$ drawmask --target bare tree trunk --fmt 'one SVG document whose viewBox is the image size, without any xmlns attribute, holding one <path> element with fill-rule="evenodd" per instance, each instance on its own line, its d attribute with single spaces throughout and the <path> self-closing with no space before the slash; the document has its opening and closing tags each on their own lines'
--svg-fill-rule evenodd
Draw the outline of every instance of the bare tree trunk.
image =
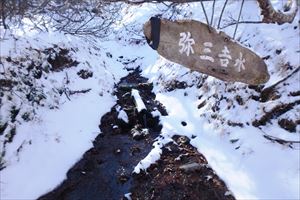
<svg viewBox="0 0 300 200">
<path fill-rule="evenodd" d="M 8 29 L 8 28 L 5 21 L 6 19 L 6 15 L 5 10 L 6 0 L 2 0 L 1 3 L 0 11 L 1 13 L 2 22 L 4 29 Z"/>
<path fill-rule="evenodd" d="M 269 0 L 257 0 L 261 9 L 261 13 L 263 16 L 263 20 L 261 20 L 265 23 L 277 23 L 280 25 L 284 23 L 291 23 L 294 19 L 298 9 L 296 0 L 290 0 L 289 11 L 288 11 L 284 13 L 280 11 L 276 11 Z"/>
</svg>

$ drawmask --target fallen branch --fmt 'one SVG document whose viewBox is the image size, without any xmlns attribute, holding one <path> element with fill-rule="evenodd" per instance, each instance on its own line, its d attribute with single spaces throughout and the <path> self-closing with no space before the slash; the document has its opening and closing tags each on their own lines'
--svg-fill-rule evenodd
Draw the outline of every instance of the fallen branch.
<svg viewBox="0 0 300 200">
<path fill-rule="evenodd" d="M 79 90 L 72 91 L 69 91 L 69 95 L 79 94 L 82 93 L 83 94 L 88 92 L 91 91 L 91 88 L 87 89 Z"/>
<path fill-rule="evenodd" d="M 273 92 L 276 87 L 277 86 L 282 83 L 284 82 L 295 74 L 300 71 L 300 67 L 299 67 L 294 70 L 294 71 L 284 78 L 280 80 L 274 84 L 264 89 L 261 93 L 260 98 L 261 102 L 265 102 L 267 101 L 269 97 Z"/>
<path fill-rule="evenodd" d="M 263 137 L 273 142 L 279 143 L 279 144 L 283 145 L 287 145 L 291 148 L 294 148 L 290 145 L 296 144 L 298 143 L 299 145 L 300 141 L 296 141 L 286 140 L 276 137 L 266 134 L 264 134 Z"/>
<path fill-rule="evenodd" d="M 300 104 L 300 100 L 298 100 L 296 101 L 291 103 L 278 105 L 274 107 L 271 111 L 267 112 L 259 119 L 254 120 L 252 123 L 253 126 L 257 127 L 266 125 L 266 123 L 273 119 L 278 117 L 287 112 L 293 109 L 295 106 Z"/>
</svg>

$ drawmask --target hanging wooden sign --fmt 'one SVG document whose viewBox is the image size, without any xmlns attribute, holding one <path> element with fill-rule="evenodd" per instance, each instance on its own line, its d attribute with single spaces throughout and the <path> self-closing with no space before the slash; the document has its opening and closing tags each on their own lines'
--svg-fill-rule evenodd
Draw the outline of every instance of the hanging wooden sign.
<svg viewBox="0 0 300 200">
<path fill-rule="evenodd" d="M 269 76 L 266 64 L 264 62 L 260 57 L 250 50 L 231 40 L 229 36 L 222 32 L 219 32 L 203 23 L 193 20 L 171 21 L 163 19 L 154 18 L 156 19 L 156 23 L 153 23 L 152 19 L 144 24 L 144 33 L 152 48 L 155 43 L 155 48 L 159 54 L 169 60 L 177 63 L 196 71 L 210 75 L 225 81 L 238 82 L 242 82 L 247 84 L 256 85 L 264 83 L 269 80 Z M 160 27 L 156 24 L 158 19 L 160 22 Z"/>
</svg>

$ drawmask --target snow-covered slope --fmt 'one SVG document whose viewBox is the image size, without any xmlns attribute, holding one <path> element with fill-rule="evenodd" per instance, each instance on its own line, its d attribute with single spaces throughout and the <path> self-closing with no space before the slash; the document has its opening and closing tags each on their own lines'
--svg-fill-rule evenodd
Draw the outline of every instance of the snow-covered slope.
<svg viewBox="0 0 300 200">
<path fill-rule="evenodd" d="M 265 59 L 271 78 L 269 82 L 264 85 L 256 87 L 238 83 L 226 83 L 211 77 L 195 72 L 191 72 L 187 69 L 161 58 L 156 58 L 157 54 L 149 47 L 144 52 L 147 58 L 154 57 L 156 63 L 147 63 L 142 74 L 148 77 L 154 82 L 157 99 L 166 106 L 169 116 L 162 118 L 164 140 L 156 142 L 156 148 L 137 166 L 136 171 L 146 168 L 159 157 L 158 144 L 162 144 L 174 134 L 182 134 L 190 137 L 193 145 L 205 155 L 212 167 L 225 181 L 237 199 L 299 199 L 300 195 L 300 154 L 299 150 L 300 132 L 299 121 L 300 117 L 299 94 L 300 87 L 299 32 L 298 15 L 293 23 L 280 26 L 272 24 L 241 24 L 238 29 L 237 38 L 243 45 L 251 49 Z M 255 2 L 246 0 L 242 19 L 246 21 L 259 21 L 259 10 Z M 195 10 L 201 7 L 196 3 L 183 8 L 182 13 L 191 14 L 191 18 L 205 22 L 204 16 Z M 223 19 L 228 19 L 239 7 L 238 3 L 231 2 L 226 9 L 226 15 Z M 282 119 L 294 122 L 295 129 L 288 131 L 286 126 L 279 124 Z M 222 30 L 232 36 L 234 25 Z M 143 20 L 138 12 L 135 19 L 132 15 L 129 24 L 133 21 Z M 223 2 L 216 2 L 216 13 L 220 12 Z M 209 16 L 212 4 L 208 3 L 206 8 Z M 284 142 L 280 144 L 280 139 L 297 142 Z M 185 19 L 187 15 L 176 16 L 180 19 Z M 186 126 L 182 126 L 182 122 L 187 122 Z M 141 9 L 148 10 L 146 6 Z M 215 23 L 219 20 L 215 18 Z"/>
<path fill-rule="evenodd" d="M 145 4 L 138 6 L 124 6 L 122 13 L 122 20 L 114 25 L 114 31 L 106 41 L 93 41 L 62 34 L 54 33 L 15 35 L 16 39 L 9 35 L 1 43 L 1 60 L 3 64 L 0 70 L 6 74 L 18 74 L 12 80 L 19 84 L 7 87 L 1 96 L 1 128 L 7 123 L 4 133 L 0 134 L 1 152 L 5 152 L 0 160 L 5 168 L 1 170 L 1 199 L 34 199 L 52 189 L 64 179 L 68 170 L 92 144 L 92 140 L 97 136 L 100 117 L 114 104 L 116 98 L 112 96 L 113 85 L 126 73 L 124 67 L 140 67 L 148 78 L 154 83 L 157 99 L 165 105 L 169 115 L 161 118 L 163 127 L 162 136 L 155 144 L 153 151 L 136 167 L 135 171 L 145 169 L 159 158 L 160 148 L 174 134 L 185 135 L 191 138 L 191 143 L 203 153 L 214 170 L 226 183 L 237 199 L 300 199 L 300 159 L 299 144 L 287 141 L 300 141 L 300 126 L 296 125 L 295 130 L 291 130 L 284 122 L 288 121 L 297 124 L 300 119 L 299 93 L 300 89 L 299 54 L 299 14 L 292 24 L 277 25 L 271 24 L 240 24 L 236 39 L 265 59 L 271 78 L 266 85 L 256 87 L 238 83 L 226 83 L 214 78 L 192 71 L 162 58 L 145 43 L 141 26 L 152 16 L 158 14 L 171 19 L 193 19 L 206 22 L 199 3 L 192 3 L 171 9 L 164 5 Z M 68 56 L 79 65 L 70 68 L 54 70 L 49 66 L 47 49 L 52 52 L 54 58 L 63 49 L 69 49 Z M 243 13 L 242 20 L 256 21 L 260 19 L 259 9 L 254 1 L 246 1 Z M 230 0 L 223 17 L 223 25 L 230 22 L 231 17 L 237 18 L 240 3 Z M 213 25 L 216 26 L 223 2 L 217 0 Z M 93 76 L 83 80 L 78 74 L 93 72 Z M 234 25 L 221 30 L 232 36 Z M 209 16 L 211 12 L 212 2 L 204 2 Z M 43 73 L 38 80 L 31 78 L 39 69 Z M 36 87 L 33 100 L 25 96 Z M 25 70 L 33 62 L 34 70 Z M 136 60 L 133 65 L 127 61 Z M 92 89 L 83 94 L 86 89 Z"/>
<path fill-rule="evenodd" d="M 97 44 L 83 39 L 56 33 L 50 34 L 49 33 L 18 36 L 17 40 L 8 35 L 6 40 L 1 41 L 1 60 L 4 67 L 0 69 L 5 73 L 1 78 L 12 77 L 9 81 L 17 83 L 10 88 L 3 88 L 1 100 L 1 127 L 4 127 L 4 132 L 0 134 L 1 148 L 1 166 L 5 168 L 1 170 L 1 199 L 33 199 L 52 189 L 66 177 L 67 170 L 82 156 L 84 152 L 92 146 L 92 142 L 99 133 L 98 127 L 101 116 L 108 111 L 115 102 L 115 98 L 112 94 L 114 85 L 118 79 L 126 74 L 121 63 L 107 60 L 106 50 L 102 48 L 96 48 Z M 57 59 L 62 65 L 55 69 L 50 64 L 49 51 L 51 51 L 53 60 Z M 63 65 L 64 61 L 64 56 L 69 57 L 75 62 L 74 67 L 72 62 Z M 67 55 L 59 56 L 63 50 L 68 51 Z M 39 77 L 35 78 L 36 73 L 40 73 Z M 14 72 L 17 76 L 11 76 Z"/>
</svg>

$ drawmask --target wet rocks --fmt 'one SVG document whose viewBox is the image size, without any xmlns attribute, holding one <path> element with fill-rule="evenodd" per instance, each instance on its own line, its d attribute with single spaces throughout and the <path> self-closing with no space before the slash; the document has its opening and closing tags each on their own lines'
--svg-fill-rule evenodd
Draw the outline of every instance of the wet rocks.
<svg viewBox="0 0 300 200">
<path fill-rule="evenodd" d="M 140 126 L 136 126 L 129 132 L 131 132 L 133 139 L 138 140 L 142 139 L 147 135 L 149 134 L 149 129 L 145 128 L 141 128 Z"/>
</svg>

